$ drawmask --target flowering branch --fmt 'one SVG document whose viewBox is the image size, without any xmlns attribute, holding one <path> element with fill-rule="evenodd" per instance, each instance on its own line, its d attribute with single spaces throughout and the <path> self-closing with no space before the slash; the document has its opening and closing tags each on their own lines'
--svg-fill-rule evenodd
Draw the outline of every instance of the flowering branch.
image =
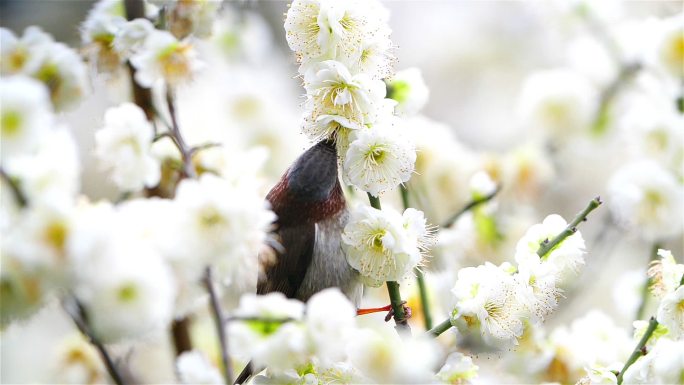
<svg viewBox="0 0 684 385">
<path fill-rule="evenodd" d="M 624 366 L 617 376 L 617 384 L 621 385 L 623 381 L 624 374 L 631 365 L 640 357 L 645 354 L 644 349 L 646 344 L 656 329 L 658 325 L 658 321 L 653 317 L 651 317 L 646 331 L 640 340 L 632 353 L 629 357 Z"/>
<path fill-rule="evenodd" d="M 414 268 L 414 272 L 418 286 L 419 294 L 421 303 L 421 307 L 425 324 L 426 329 L 431 329 L 433 323 L 430 308 L 428 295 L 423 271 L 417 267 Z M 409 208 L 409 195 L 408 188 L 403 183 L 400 187 L 400 191 L 403 205 L 405 210 Z"/>
<path fill-rule="evenodd" d="M 441 227 L 445 228 L 449 227 L 455 223 L 461 215 L 462 215 L 478 206 L 491 200 L 501 191 L 501 185 L 498 185 L 495 190 L 488 194 L 484 196 L 475 198 L 464 206 L 461 210 L 451 216 Z"/>
<path fill-rule="evenodd" d="M 79 330 L 89 341 L 96 349 L 99 353 L 112 380 L 118 385 L 125 385 L 126 383 L 116 367 L 116 365 L 105 347 L 99 339 L 94 335 L 87 322 L 83 307 L 76 298 L 72 298 L 69 304 L 66 299 L 64 302 L 64 307 L 66 311 L 70 316 Z"/>
<path fill-rule="evenodd" d="M 580 223 L 586 221 L 588 214 L 602 204 L 600 197 L 597 197 L 591 200 L 585 209 L 580 212 L 568 225 L 563 231 L 550 241 L 544 242 L 542 243 L 537 251 L 537 255 L 542 259 L 555 247 L 568 237 L 575 233 L 579 224 Z"/>
<path fill-rule="evenodd" d="M 223 323 L 224 319 L 213 282 L 212 267 L 207 267 L 205 273 L 203 281 L 210 297 L 210 302 L 216 326 L 220 344 L 222 365 L 223 365 L 226 384 L 229 385 L 233 383 L 233 371 L 230 359 L 228 340 Z"/>
<path fill-rule="evenodd" d="M 410 329 L 403 306 L 404 302 L 402 301 L 398 282 L 394 281 L 387 281 L 386 283 L 394 316 L 395 323 L 398 330 L 405 331 L 410 333 Z M 379 198 L 369 193 L 368 194 L 369 201 L 372 207 L 378 210 L 381 210 L 381 204 Z"/>
</svg>

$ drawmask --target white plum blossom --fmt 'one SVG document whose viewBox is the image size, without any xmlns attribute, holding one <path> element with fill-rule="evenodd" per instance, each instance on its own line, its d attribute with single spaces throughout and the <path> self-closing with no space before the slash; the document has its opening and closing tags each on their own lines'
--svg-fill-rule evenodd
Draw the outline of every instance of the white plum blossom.
<svg viewBox="0 0 684 385">
<path fill-rule="evenodd" d="M 67 207 L 71 205 L 80 187 L 80 167 L 77 147 L 70 131 L 63 127 L 56 127 L 49 130 L 37 139 L 39 143 L 34 153 L 21 155 L 13 158 L 11 163 L 7 164 L 7 173 L 19 181 L 20 190 L 30 204 L 35 205 L 55 207 Z"/>
<path fill-rule="evenodd" d="M 349 341 L 347 348 L 351 363 L 356 367 L 365 378 L 364 383 L 381 383 L 404 384 L 429 383 L 434 379 L 434 367 L 439 361 L 442 355 L 441 349 L 434 340 L 428 337 L 419 337 L 403 339 L 392 330 L 384 329 L 359 329 L 353 339 Z"/>
<path fill-rule="evenodd" d="M 598 93 L 594 86 L 585 78 L 576 72 L 568 69 L 559 69 L 540 72 L 531 75 L 524 83 L 519 100 L 519 111 L 524 121 L 533 128 L 545 131 L 554 139 L 566 138 L 573 133 L 588 131 L 597 101 Z"/>
<path fill-rule="evenodd" d="M 356 310 L 352 303 L 336 288 L 329 288 L 314 295 L 308 300 L 306 308 L 305 323 L 307 338 L 318 360 L 327 361 L 328 364 L 340 361 L 345 357 L 344 347 L 353 336 L 356 324 L 355 318 Z"/>
<path fill-rule="evenodd" d="M 295 299 L 287 299 L 282 293 L 274 292 L 261 296 L 246 293 L 240 300 L 240 304 L 233 314 L 238 320 L 231 321 L 228 327 L 231 340 L 235 345 L 244 347 L 241 352 L 246 358 L 250 358 L 256 366 L 266 366 L 272 371 L 279 373 L 305 363 L 308 350 L 305 329 L 301 323 L 304 311 L 304 304 Z"/>
<path fill-rule="evenodd" d="M 186 384 L 222 384 L 224 381 L 218 369 L 210 363 L 207 357 L 200 351 L 195 350 L 182 353 L 176 360 L 176 369 L 181 383 Z"/>
<path fill-rule="evenodd" d="M 83 305 L 90 325 L 97 336 L 107 343 L 138 338 L 164 330 L 172 318 L 176 292 L 176 287 L 171 270 L 151 244 L 133 233 L 133 229 L 111 205 L 104 203 L 93 205 L 85 203 L 79 206 L 68 242 L 67 249 L 72 263 L 75 295 Z"/>
<path fill-rule="evenodd" d="M 403 217 L 398 212 L 388 209 L 380 210 L 367 206 L 359 206 L 352 214 L 342 234 L 343 244 L 349 264 L 366 278 L 369 285 L 378 286 L 384 281 L 399 281 L 421 263 L 423 257 L 423 253 L 432 242 L 432 236 L 425 224 L 424 218 L 421 213 L 413 209 L 406 210 Z"/>
<path fill-rule="evenodd" d="M 661 301 L 658 309 L 656 318 L 659 323 L 668 328 L 667 336 L 676 340 L 682 339 L 684 335 L 684 286 L 679 286 L 675 291 L 666 295 Z"/>
<path fill-rule="evenodd" d="M 478 373 L 479 367 L 473 363 L 472 358 L 459 352 L 450 353 L 445 363 L 435 376 L 444 383 L 453 384 L 468 384 L 473 378 L 477 377 Z"/>
<path fill-rule="evenodd" d="M 114 49 L 114 39 L 120 31 L 123 25 L 127 22 L 123 10 L 121 0 L 104 0 L 95 4 L 88 14 L 85 20 L 81 26 L 81 38 L 86 47 L 86 51 L 89 55 L 89 59 L 95 62 L 97 69 L 103 72 L 112 72 L 118 69 L 124 58 Z"/>
<path fill-rule="evenodd" d="M 559 297 L 562 297 L 562 290 L 557 287 L 558 277 L 553 265 L 539 261 L 529 261 L 531 262 L 519 265 L 518 273 L 514 277 L 519 282 L 520 292 L 520 300 L 528 310 L 535 321 L 543 321 L 545 316 L 552 312 L 557 306 Z"/>
<path fill-rule="evenodd" d="M 54 44 L 54 39 L 37 26 L 31 26 L 26 28 L 22 36 L 18 39 L 12 31 L 4 28 L 0 28 L 0 67 L 2 75 L 20 74 L 31 75 L 40 65 L 46 55 L 47 47 Z"/>
<path fill-rule="evenodd" d="M 2 48 L 0 52 L 1 71 L 3 75 L 22 74 L 30 76 L 42 82 L 48 88 L 50 97 L 55 109 L 59 111 L 75 105 L 86 92 L 87 84 L 86 68 L 82 60 L 76 52 L 64 44 L 55 42 L 52 37 L 37 27 L 32 26 L 26 29 L 22 38 L 17 38 L 10 30 L 0 29 L 0 41 Z"/>
<path fill-rule="evenodd" d="M 131 63 L 137 69 L 135 79 L 143 87 L 151 87 L 162 80 L 169 85 L 174 86 L 187 82 L 192 79 L 195 75 L 204 65 L 197 57 L 197 53 L 192 45 L 185 41 L 178 41 L 170 32 L 155 30 L 148 34 L 141 49 L 131 57 Z"/>
<path fill-rule="evenodd" d="M 553 330 L 549 336 L 549 341 L 555 351 L 554 359 L 563 365 L 571 372 L 580 372 L 583 368 L 600 366 L 619 371 L 635 346 L 631 337 L 624 329 L 617 327 L 614 321 L 606 314 L 598 310 L 591 310 L 585 315 L 576 319 L 568 326 L 564 325 Z"/>
<path fill-rule="evenodd" d="M 617 378 L 615 373 L 607 368 L 600 365 L 595 365 L 584 369 L 586 370 L 587 375 L 579 380 L 577 384 L 580 385 L 617 385 Z"/>
<path fill-rule="evenodd" d="M 389 92 L 389 97 L 398 102 L 397 111 L 407 115 L 414 115 L 422 109 L 428 101 L 429 95 L 429 90 L 426 85 L 420 68 L 412 67 L 407 69 L 396 72 L 388 82 Z"/>
<path fill-rule="evenodd" d="M 360 130 L 355 140 L 350 144 L 344 159 L 343 170 L 349 183 L 374 196 L 378 196 L 388 190 L 392 190 L 401 184 L 409 180 L 413 172 L 416 159 L 416 153 L 415 148 L 411 142 L 399 132 L 389 127 L 375 127 L 370 130 Z"/>
<path fill-rule="evenodd" d="M 464 331 L 472 330 L 473 326 L 479 329 L 480 334 L 486 343 L 493 346 L 506 346 L 517 344 L 517 339 L 522 336 L 523 330 L 522 318 L 525 314 L 523 305 L 518 298 L 518 286 L 512 275 L 505 272 L 500 268 L 490 263 L 476 267 L 462 268 L 458 273 L 458 278 L 452 292 L 454 296 L 455 306 L 451 316 L 453 325 Z"/>
<path fill-rule="evenodd" d="M 113 49 L 121 56 L 127 58 L 131 56 L 135 52 L 141 49 L 147 37 L 154 29 L 153 23 L 146 19 L 138 18 L 127 22 L 119 27 L 115 36 L 112 42 Z"/>
<path fill-rule="evenodd" d="M 681 214 L 684 209 L 684 185 L 677 181 L 673 175 L 653 160 L 640 160 L 628 163 L 619 168 L 608 182 L 609 204 L 611 212 L 619 224 L 627 228 L 639 228 L 638 235 L 647 240 L 654 240 L 671 237 L 681 233 L 684 223 L 684 218 Z"/>
<path fill-rule="evenodd" d="M 389 36 L 386 13 L 381 5 L 375 1 L 364 1 L 354 0 L 341 2 L 328 0 L 294 0 L 290 6 L 286 15 L 285 28 L 287 41 L 291 49 L 296 52 L 300 61 L 306 63 L 311 60 L 319 60 L 345 58 L 350 62 L 362 63 L 364 59 L 364 54 L 368 56 L 379 53 L 363 50 L 362 42 L 371 40 L 376 36 Z M 380 53 L 380 57 L 386 56 Z"/>
<path fill-rule="evenodd" d="M 660 259 L 653 262 L 648 271 L 648 274 L 652 281 L 651 284 L 651 290 L 656 297 L 661 298 L 675 291 L 681 285 L 681 277 L 684 276 L 684 264 L 678 264 L 670 250 L 659 249 L 657 253 Z"/>
<path fill-rule="evenodd" d="M 88 383 L 105 383 L 107 379 L 106 369 L 98 352 L 95 348 L 85 337 L 77 333 L 67 335 L 61 340 L 51 353 L 51 376 L 58 382 L 67 384 Z"/>
<path fill-rule="evenodd" d="M 310 108 L 310 115 L 304 119 L 304 132 L 311 138 L 316 140 L 333 136 L 338 125 L 350 129 L 360 129 L 375 120 L 376 110 L 381 108 L 386 92 L 385 84 L 379 80 L 373 80 L 364 73 L 352 75 L 342 63 L 331 60 L 327 60 L 313 66 L 306 73 L 304 77 L 304 83 L 309 99 L 307 103 Z"/>
<path fill-rule="evenodd" d="M 175 252 L 177 258 L 192 259 L 201 264 L 215 264 L 222 282 L 226 284 L 245 285 L 255 285 L 258 272 L 258 252 L 266 240 L 268 230 L 275 216 L 251 185 L 244 185 L 226 180 L 211 174 L 205 173 L 197 180 L 183 180 L 177 188 L 175 201 L 178 206 L 179 217 L 176 226 L 178 226 Z"/>
<path fill-rule="evenodd" d="M 655 65 L 678 81 L 684 76 L 684 41 L 684 35 L 682 32 L 684 25 L 682 21 L 683 14 L 680 13 L 667 19 L 660 21 L 658 34 L 656 43 L 652 46 L 654 47 L 653 60 Z"/>
<path fill-rule="evenodd" d="M 558 279 L 561 281 L 568 277 L 571 273 L 575 273 L 584 262 L 583 256 L 585 252 L 585 245 L 581 233 L 578 231 L 566 238 L 559 244 L 552 249 L 542 258 L 537 255 L 537 251 L 542 244 L 550 241 L 563 232 L 568 225 L 566 221 L 559 215 L 555 214 L 546 217 L 542 223 L 531 226 L 522 238 L 517 242 L 516 249 L 515 259 L 521 267 L 521 270 L 525 270 L 525 268 L 536 269 L 539 263 L 548 265 L 552 271 L 551 273 L 558 275 Z"/>
<path fill-rule="evenodd" d="M 682 378 L 684 378 L 684 345 L 679 341 L 675 341 L 665 338 L 660 338 L 653 347 L 646 355 L 639 358 L 630 366 L 624 374 L 624 384 L 672 384 L 681 383 Z"/>
<path fill-rule="evenodd" d="M 154 134 L 154 130 L 141 108 L 131 103 L 125 103 L 117 107 L 108 109 L 105 115 L 104 127 L 95 133 L 96 147 L 96 153 L 103 166 L 111 172 L 112 181 L 123 191 L 138 191 L 145 187 L 153 187 L 160 182 L 161 164 L 151 153 L 151 147 Z"/>
<path fill-rule="evenodd" d="M 2 136 L 1 149 L 2 161 L 5 165 L 9 157 L 18 154 L 31 152 L 37 148 L 41 137 L 50 129 L 53 122 L 52 108 L 46 88 L 36 80 L 23 76 L 0 78 L 0 124 Z"/>
</svg>

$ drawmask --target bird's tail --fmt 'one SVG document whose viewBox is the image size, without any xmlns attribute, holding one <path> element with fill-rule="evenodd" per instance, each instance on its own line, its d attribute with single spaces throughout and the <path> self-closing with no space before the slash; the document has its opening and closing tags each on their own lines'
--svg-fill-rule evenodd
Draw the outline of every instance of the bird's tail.
<svg viewBox="0 0 684 385">
<path fill-rule="evenodd" d="M 236 379 L 233 385 L 243 384 L 252 376 L 253 372 L 253 365 L 251 361 L 245 366 L 245 367 L 240 374 Z"/>
</svg>

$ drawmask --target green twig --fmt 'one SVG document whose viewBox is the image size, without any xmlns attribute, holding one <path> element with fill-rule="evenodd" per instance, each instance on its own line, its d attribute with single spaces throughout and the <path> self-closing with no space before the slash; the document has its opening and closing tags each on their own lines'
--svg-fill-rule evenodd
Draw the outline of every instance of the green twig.
<svg viewBox="0 0 684 385">
<path fill-rule="evenodd" d="M 588 214 L 602 204 L 600 197 L 596 197 L 590 201 L 586 208 L 579 213 L 568 225 L 563 231 L 550 241 L 546 241 L 542 243 L 537 251 L 537 255 L 542 259 L 555 247 L 577 231 L 577 227 L 581 222 L 586 221 Z"/>
<path fill-rule="evenodd" d="M 622 369 L 619 373 L 617 377 L 617 384 L 621 385 L 623 381 L 624 374 L 631 365 L 640 357 L 645 354 L 644 349 L 646 344 L 652 335 L 658 325 L 658 321 L 653 317 L 651 317 L 647 328 L 644 334 L 631 354 Z"/>
<path fill-rule="evenodd" d="M 480 205 L 489 201 L 495 197 L 501 190 L 500 184 L 494 191 L 487 195 L 480 197 L 474 199 L 468 203 L 459 211 L 451 216 L 441 227 L 444 228 L 450 227 L 452 225 L 457 221 L 460 216 Z"/>
<path fill-rule="evenodd" d="M 451 328 L 453 326 L 449 317 L 448 319 L 447 319 L 428 331 L 427 333 L 428 335 L 436 337 L 440 335 Z"/>
<path fill-rule="evenodd" d="M 390 298 L 390 302 L 394 315 L 395 324 L 398 330 L 410 332 L 410 328 L 407 321 L 403 306 L 404 302 L 402 301 L 398 282 L 394 281 L 387 281 L 386 284 Z M 373 208 L 381 210 L 381 204 L 379 198 L 372 195 L 373 194 L 368 193 L 369 202 Z"/>
<path fill-rule="evenodd" d="M 432 319 L 431 314 L 428 294 L 423 271 L 416 267 L 414 270 L 418 287 L 421 304 L 422 311 L 426 329 L 432 329 Z M 401 185 L 400 190 L 402 201 L 405 210 L 409 208 L 409 193 L 408 189 L 406 185 Z"/>
</svg>

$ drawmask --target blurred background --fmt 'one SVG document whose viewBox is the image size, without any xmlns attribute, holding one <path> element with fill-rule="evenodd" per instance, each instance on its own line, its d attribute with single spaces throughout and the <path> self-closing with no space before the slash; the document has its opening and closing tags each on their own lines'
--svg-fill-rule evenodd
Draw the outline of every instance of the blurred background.
<svg viewBox="0 0 684 385">
<path fill-rule="evenodd" d="M 539 222 L 549 213 L 558 213 L 569 219 L 595 195 L 606 196 L 608 179 L 625 159 L 619 149 L 624 141 L 610 138 L 589 145 L 544 143 L 520 116 L 518 105 L 522 87 L 530 74 L 549 69 L 572 66 L 594 70 L 603 65 L 601 56 L 578 48 L 577 41 L 586 38 L 600 40 L 600 34 L 567 10 L 575 1 L 392 1 L 384 3 L 390 11 L 397 70 L 419 67 L 431 94 L 422 114 L 443 125 L 470 155 L 445 166 L 446 183 L 461 184 L 458 188 L 467 190 L 468 179 L 474 172 L 454 182 L 448 173 L 463 173 L 469 161 L 495 176 L 518 159 L 512 153 L 532 143 L 549 154 L 529 158 L 534 188 L 520 192 L 502 191 L 502 199 L 509 199 L 517 226 L 508 226 L 510 240 L 494 249 L 476 250 L 477 258 L 459 260 L 459 266 L 478 264 L 486 260 L 498 263 L 512 259 L 515 241 L 528 225 Z M 253 13 L 265 21 L 267 35 L 253 34 L 242 49 L 257 52 L 250 56 L 252 69 L 228 65 L 219 69 L 241 77 L 239 83 L 214 76 L 180 99 L 187 106 L 180 119 L 187 125 L 217 124 L 202 106 L 210 97 L 205 88 L 210 87 L 233 104 L 241 91 L 250 92 L 269 81 L 273 89 L 269 106 L 277 105 L 276 118 L 248 127 L 243 121 L 236 126 L 253 131 L 240 134 L 247 145 L 264 145 L 272 149 L 266 176 L 274 181 L 309 143 L 298 131 L 303 90 L 297 77 L 297 64 L 285 41 L 283 21 L 287 6 L 285 1 L 226 2 L 240 12 Z M 639 238 L 639 228 L 623 232 L 610 223 L 608 207 L 602 207 L 581 229 L 589 251 L 585 270 L 547 325 L 549 329 L 565 324 L 594 308 L 602 308 L 621 328 L 629 329 L 633 320 L 633 309 L 622 311 L 621 295 L 626 296 L 624 287 L 639 289 L 647 264 L 652 243 Z M 57 39 L 75 47 L 81 46 L 79 27 L 95 2 L 87 0 L 0 0 L 0 25 L 19 35 L 28 25 L 38 25 Z M 108 80 L 93 78 L 93 93 L 74 110 L 65 113 L 59 118 L 71 126 L 81 147 L 83 192 L 93 199 L 117 197 L 118 193 L 92 159 L 93 131 L 101 126 L 104 110 L 122 99 L 121 92 L 112 92 Z M 2 331 L 2 382 L 32 382 L 36 378 L 20 362 L 36 362 L 35 350 L 15 350 L 19 344 L 45 346 L 50 338 L 42 327 L 30 327 L 26 329 Z M 593 1 L 592 15 L 604 26 L 669 17 L 682 12 L 681 1 L 606 1 Z M 460 195 L 451 202 L 425 209 L 435 224 L 439 223 L 468 200 Z M 681 262 L 684 246 L 681 233 L 662 242 Z M 621 278 L 635 272 L 632 284 L 617 285 Z M 68 328 L 68 321 L 61 320 L 55 327 Z M 437 297 L 442 292 L 437 283 L 433 292 Z M 49 316 L 41 315 L 44 319 L 35 322 L 53 322 Z M 448 245 L 435 253 L 450 253 Z M 226 102 L 218 108 L 233 108 Z M 274 110 L 264 109 L 261 114 L 267 115 Z M 444 257 L 435 255 L 435 265 Z"/>
</svg>

